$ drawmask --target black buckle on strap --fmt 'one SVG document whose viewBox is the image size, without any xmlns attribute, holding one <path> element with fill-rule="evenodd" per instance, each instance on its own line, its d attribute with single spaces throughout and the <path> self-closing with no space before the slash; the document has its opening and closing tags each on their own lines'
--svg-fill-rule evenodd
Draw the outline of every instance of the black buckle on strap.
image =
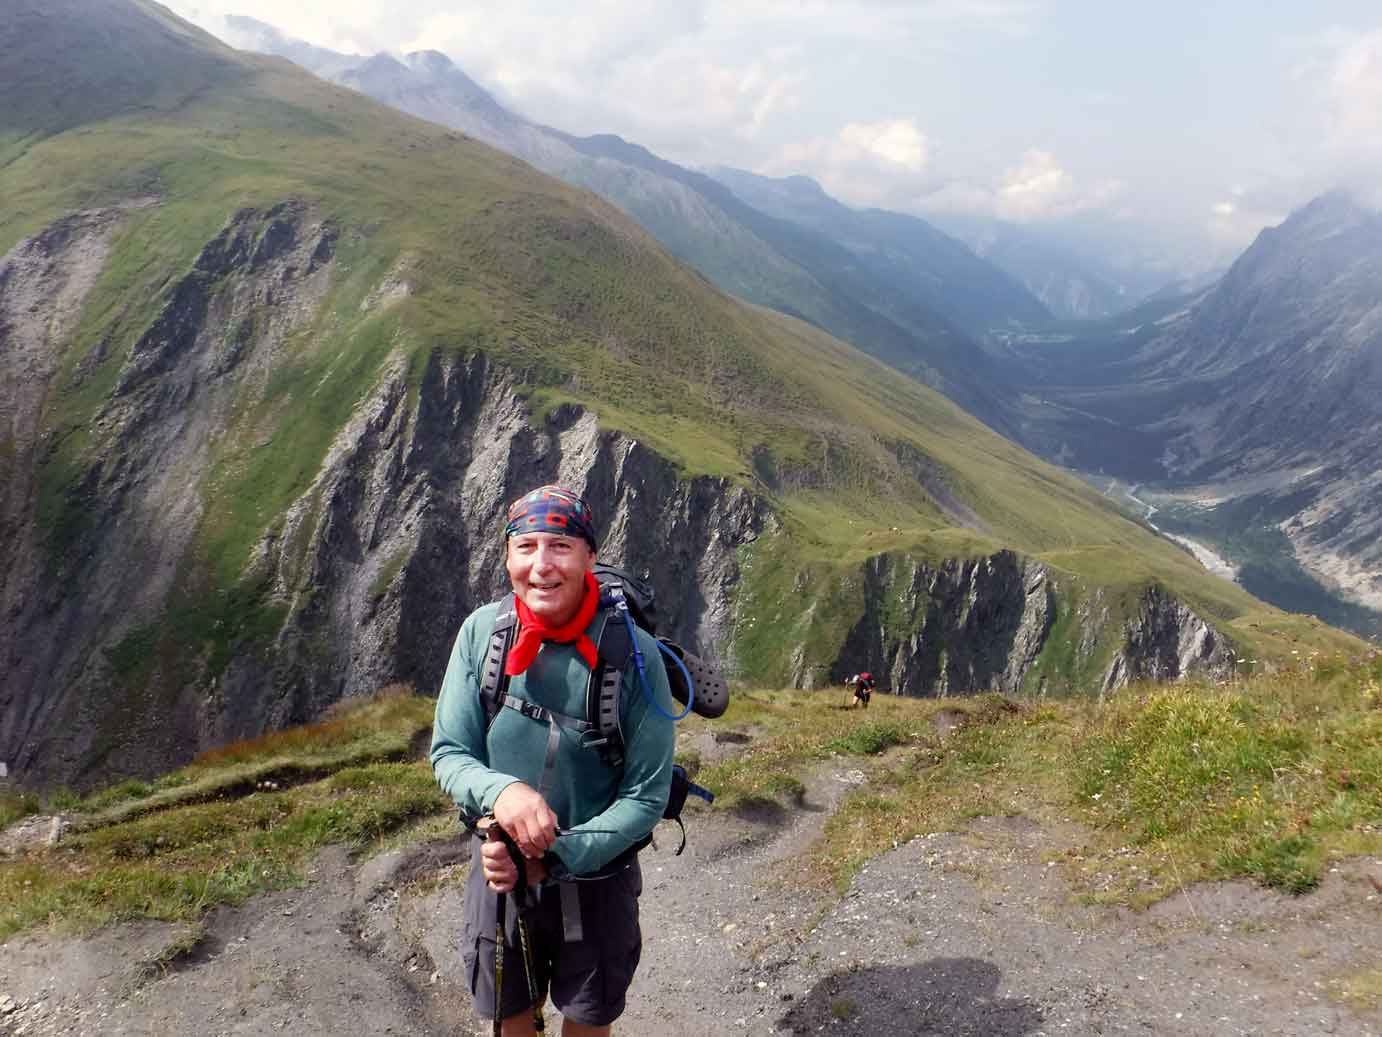
<svg viewBox="0 0 1382 1037">
<path fill-rule="evenodd" d="M 536 703 L 526 700 L 521 700 L 521 704 L 518 708 L 521 713 L 525 716 L 536 721 L 545 721 L 549 719 L 548 711 L 542 706 Z"/>
</svg>

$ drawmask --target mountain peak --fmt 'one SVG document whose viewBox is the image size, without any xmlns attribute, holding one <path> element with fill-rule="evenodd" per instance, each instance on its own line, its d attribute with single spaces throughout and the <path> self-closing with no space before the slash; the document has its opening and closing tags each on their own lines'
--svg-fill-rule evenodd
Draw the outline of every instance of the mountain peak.
<svg viewBox="0 0 1382 1037">
<path fill-rule="evenodd" d="M 781 182 L 784 188 L 792 195 L 804 199 L 822 199 L 828 197 L 821 184 L 811 177 L 801 174 L 797 174 L 783 178 Z"/>
<path fill-rule="evenodd" d="M 1377 221 L 1377 214 L 1359 203 L 1351 193 L 1342 189 L 1335 189 L 1316 198 L 1295 212 L 1281 225 L 1281 229 L 1316 234 L 1322 232 L 1326 234 Z"/>
<path fill-rule="evenodd" d="M 376 72 L 388 71 L 395 74 L 407 71 L 407 67 L 396 58 L 386 52 L 379 52 L 362 62 L 358 69 Z"/>
<path fill-rule="evenodd" d="M 1283 253 L 1328 248 L 1343 258 L 1345 254 L 1375 254 L 1382 249 L 1382 215 L 1360 203 L 1353 195 L 1343 189 L 1336 189 L 1319 196 L 1295 211 L 1279 225 L 1266 228 L 1234 264 L 1234 268 L 1255 269 L 1267 257 Z"/>
<path fill-rule="evenodd" d="M 397 59 L 385 52 L 380 52 L 341 73 L 340 81 L 368 93 L 371 88 L 378 89 L 387 85 L 394 86 L 407 83 L 412 75 L 410 69 Z"/>
<path fill-rule="evenodd" d="M 404 62 L 416 72 L 436 77 L 441 76 L 456 70 L 454 62 L 445 54 L 436 50 L 429 49 L 411 52 L 405 55 Z"/>
<path fill-rule="evenodd" d="M 285 43 L 288 39 L 277 27 L 249 16 L 238 14 L 226 14 L 224 18 L 226 26 L 235 33 L 243 37 L 260 40 L 266 43 Z"/>
<path fill-rule="evenodd" d="M 598 133 L 581 138 L 587 150 L 594 150 L 607 156 L 645 166 L 659 166 L 664 162 L 645 147 L 627 140 L 616 134 L 608 133 Z"/>
<path fill-rule="evenodd" d="M 708 169 L 709 175 L 727 183 L 753 184 L 774 189 L 782 195 L 796 201 L 811 201 L 832 200 L 818 181 L 804 174 L 796 174 L 783 177 L 771 177 L 735 167 L 727 166 L 718 166 Z"/>
</svg>

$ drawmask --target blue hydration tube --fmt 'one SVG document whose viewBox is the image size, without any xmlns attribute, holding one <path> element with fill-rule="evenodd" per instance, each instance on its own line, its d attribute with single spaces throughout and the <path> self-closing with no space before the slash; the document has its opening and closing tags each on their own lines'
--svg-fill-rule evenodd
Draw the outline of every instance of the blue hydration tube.
<svg viewBox="0 0 1382 1037">
<path fill-rule="evenodd" d="M 684 710 L 679 714 L 673 714 L 659 703 L 650 687 L 646 676 L 644 659 L 638 644 L 635 625 L 632 620 L 626 604 L 620 599 L 616 604 L 617 610 L 621 613 L 628 628 L 634 658 L 642 691 L 649 703 L 663 716 L 675 722 L 681 720 L 691 712 L 695 699 L 694 684 L 684 662 L 661 642 L 656 642 L 663 654 L 675 661 L 685 677 L 688 689 L 688 701 Z"/>
</svg>

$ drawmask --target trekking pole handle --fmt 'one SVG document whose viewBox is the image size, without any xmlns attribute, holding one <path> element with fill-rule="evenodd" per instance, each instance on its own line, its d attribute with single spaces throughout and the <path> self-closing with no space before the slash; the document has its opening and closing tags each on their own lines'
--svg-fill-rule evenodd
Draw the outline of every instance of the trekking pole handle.
<svg viewBox="0 0 1382 1037">
<path fill-rule="evenodd" d="M 483 834 L 486 841 L 497 841 L 503 843 L 516 870 L 517 874 L 513 891 L 519 895 L 526 890 L 528 884 L 526 862 L 514 838 L 491 816 L 478 820 L 476 829 Z"/>
</svg>

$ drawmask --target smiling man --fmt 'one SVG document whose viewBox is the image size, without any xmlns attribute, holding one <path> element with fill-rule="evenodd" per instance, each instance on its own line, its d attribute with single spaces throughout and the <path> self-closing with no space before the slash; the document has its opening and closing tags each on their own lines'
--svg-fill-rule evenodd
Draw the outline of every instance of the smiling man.
<svg viewBox="0 0 1382 1037">
<path fill-rule="evenodd" d="M 587 694 L 609 664 L 600 657 L 604 626 L 624 620 L 602 606 L 594 570 L 597 548 L 593 514 L 584 499 L 561 487 L 544 485 L 511 505 L 505 530 L 510 597 L 477 610 L 462 624 L 437 703 L 431 757 L 437 780 L 468 818 L 490 818 L 508 837 L 477 840 L 465 896 L 463 944 L 468 980 L 478 1013 L 499 1020 L 504 1036 L 532 1034 L 548 993 L 563 1016 L 563 1037 L 603 1036 L 620 1013 L 642 949 L 637 904 L 642 884 L 637 854 L 666 806 L 672 771 L 671 695 L 658 648 L 649 633 L 634 631 L 644 662 L 643 679 L 629 662 L 618 676 L 622 751 L 614 757 L 592 738 Z M 497 929 L 503 926 L 501 990 L 495 1005 Z M 499 898 L 520 895 L 514 912 L 506 912 Z M 519 923 L 527 926 L 526 952 Z"/>
</svg>

